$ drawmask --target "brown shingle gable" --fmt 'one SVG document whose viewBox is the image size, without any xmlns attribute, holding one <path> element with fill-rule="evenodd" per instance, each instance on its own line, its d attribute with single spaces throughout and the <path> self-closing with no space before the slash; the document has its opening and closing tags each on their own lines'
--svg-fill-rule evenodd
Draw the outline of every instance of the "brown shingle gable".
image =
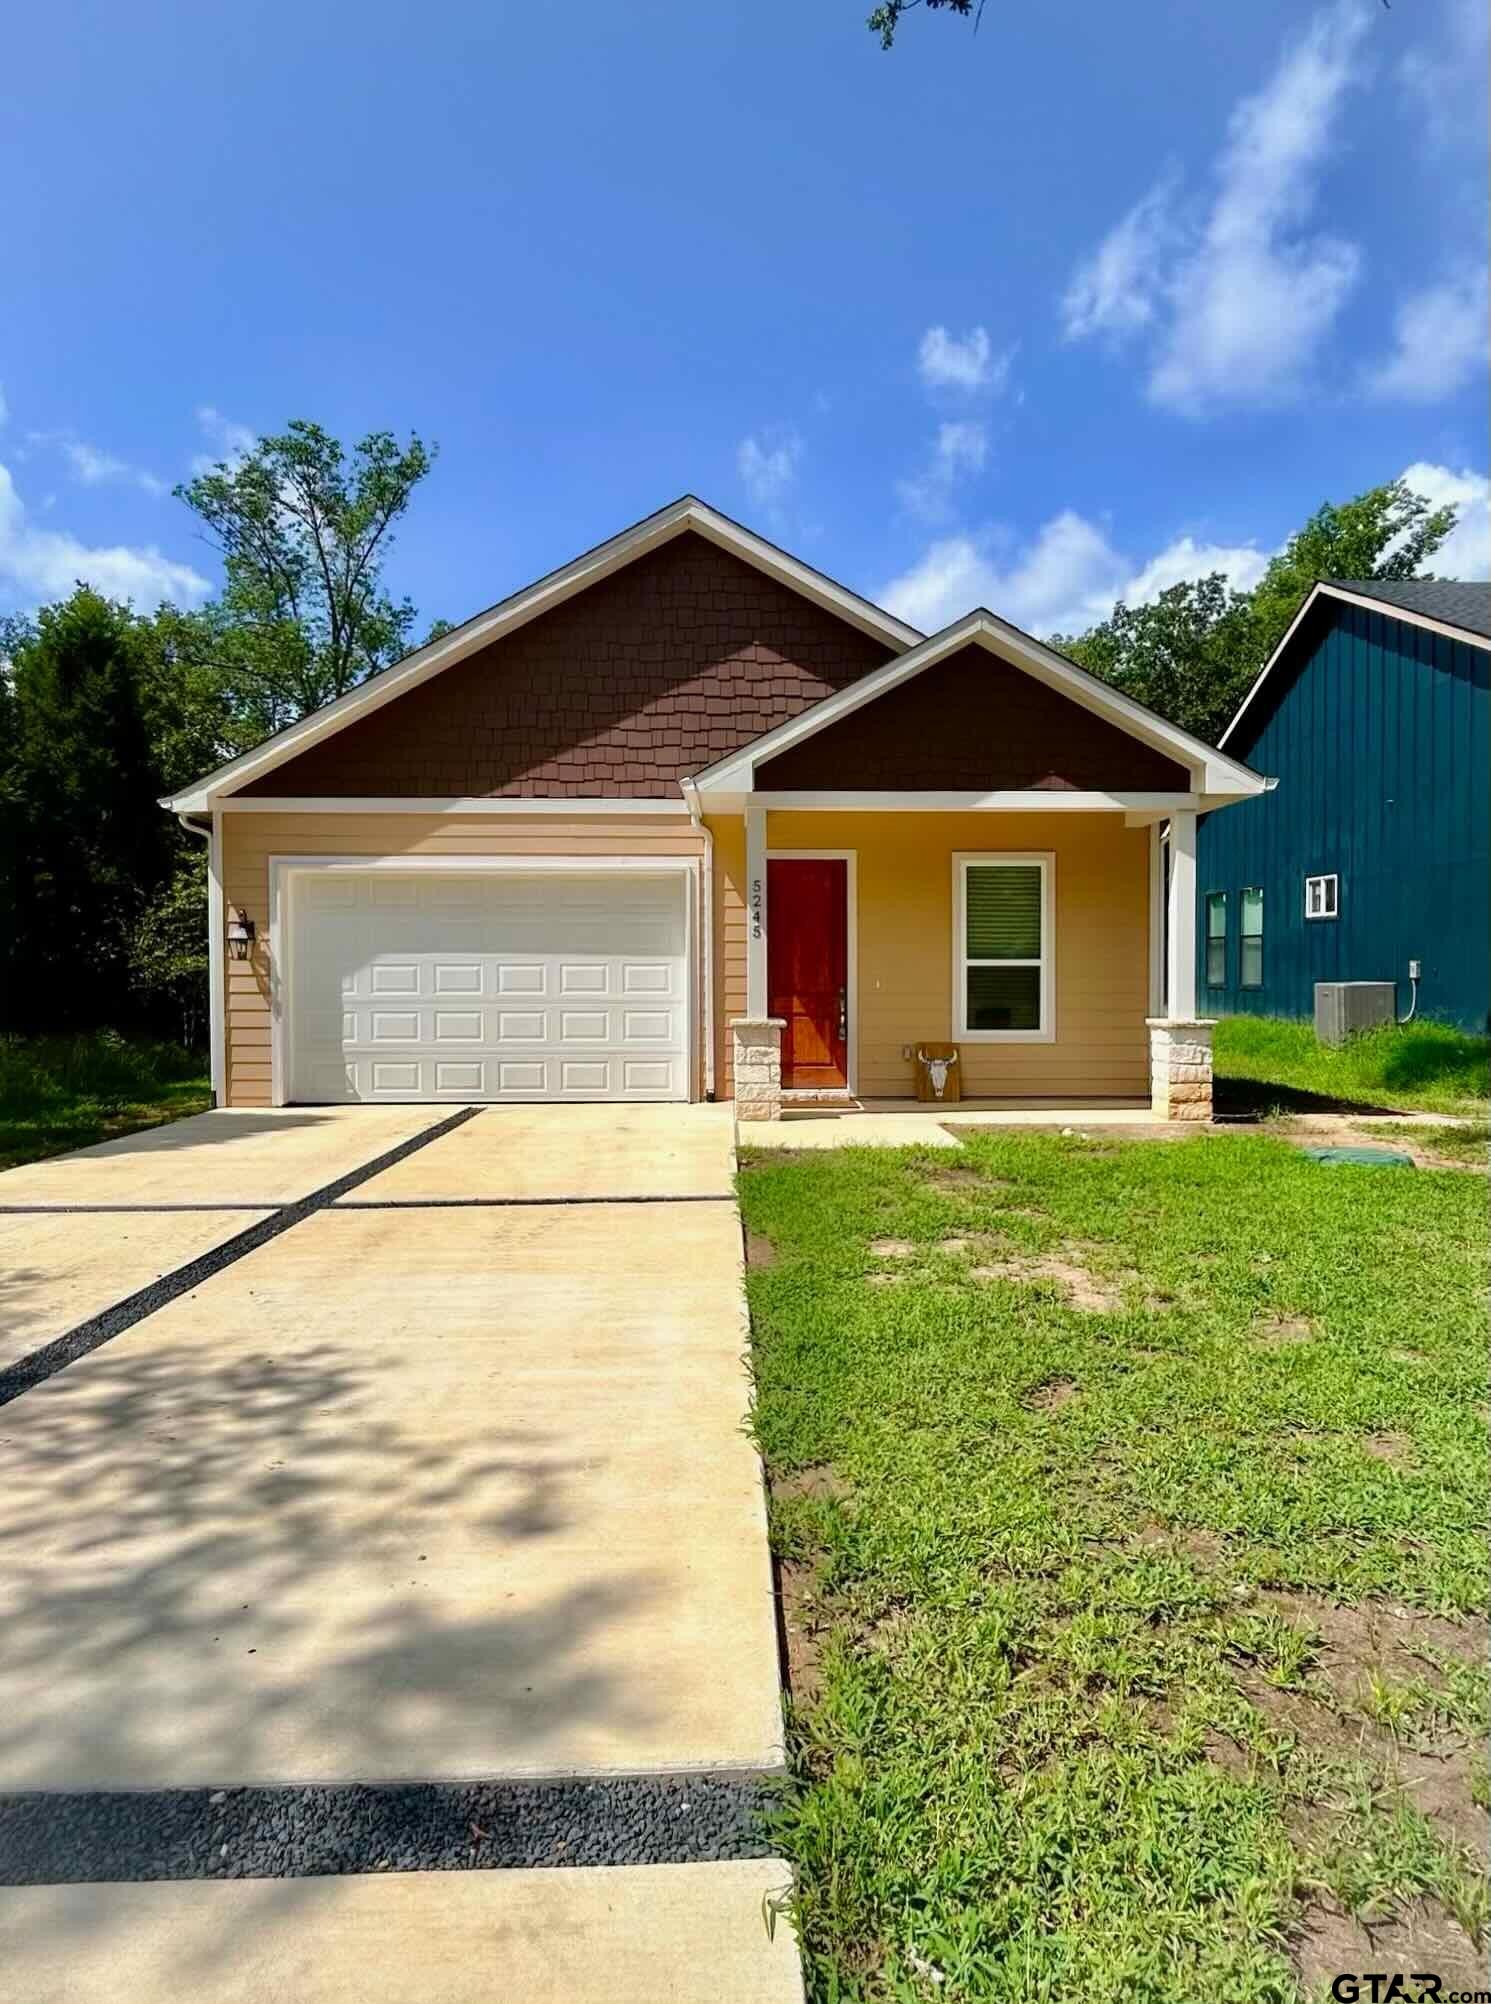
<svg viewBox="0 0 1491 2004">
<path fill-rule="evenodd" d="M 981 646 L 971 643 L 757 767 L 757 786 L 769 790 L 1101 790 L 1186 791 L 1191 777 L 1181 765 Z"/>
<path fill-rule="evenodd" d="M 882 665 L 895 651 L 692 531 L 687 532 L 243 787 L 244 796 L 632 797 L 676 799 L 678 778 L 698 772 Z"/>
</svg>

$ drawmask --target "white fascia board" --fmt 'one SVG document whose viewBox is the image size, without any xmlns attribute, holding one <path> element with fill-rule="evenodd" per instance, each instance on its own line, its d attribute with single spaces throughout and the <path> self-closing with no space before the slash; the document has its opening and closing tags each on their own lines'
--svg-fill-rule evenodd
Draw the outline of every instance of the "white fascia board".
<svg viewBox="0 0 1491 2004">
<path fill-rule="evenodd" d="M 1491 640 L 1425 614 L 1365 594 L 1355 593 L 1333 584 L 1317 582 L 1312 588 L 1246 694 L 1236 713 L 1219 740 L 1219 747 L 1224 747 L 1237 729 L 1277 663 L 1284 654 L 1307 615 L 1322 596 L 1391 618 L 1398 619 L 1464 644 L 1491 649 Z"/>
<path fill-rule="evenodd" d="M 631 816 L 687 820 L 689 811 L 683 799 L 623 797 L 619 798 L 514 797 L 510 796 L 462 798 L 404 797 L 246 797 L 228 795 L 216 803 L 219 813 L 243 813 L 469 815 L 600 817 Z"/>
<path fill-rule="evenodd" d="M 202 811 L 233 791 L 509 633 L 690 529 L 895 649 L 903 650 L 920 642 L 922 634 L 691 496 L 685 496 L 504 600 L 268 740 L 160 803 L 171 811 Z"/>
<path fill-rule="evenodd" d="M 848 812 L 968 812 L 985 813 L 1106 812 L 1160 816 L 1200 804 L 1202 796 L 1192 792 L 1119 792 L 1043 789 L 986 792 L 946 791 L 837 791 L 831 790 L 763 791 L 740 797 L 751 805 L 771 811 Z"/>
<path fill-rule="evenodd" d="M 880 697 L 970 643 L 978 644 L 1141 741 L 1188 767 L 1196 789 L 1235 789 L 1240 796 L 1263 791 L 1263 778 L 1164 720 L 991 613 L 980 608 L 838 694 L 823 701 L 697 777 L 700 792 L 739 790 L 753 785 L 755 767 Z"/>
</svg>

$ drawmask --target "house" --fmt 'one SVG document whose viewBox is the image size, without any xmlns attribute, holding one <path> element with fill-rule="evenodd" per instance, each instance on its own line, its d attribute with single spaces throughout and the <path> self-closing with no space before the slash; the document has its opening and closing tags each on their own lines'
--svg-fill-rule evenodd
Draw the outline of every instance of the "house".
<svg viewBox="0 0 1491 2004">
<path fill-rule="evenodd" d="M 1491 889 L 1488 885 L 1488 797 L 1491 793 L 1491 584 L 1435 581 L 1324 581 L 1315 586 L 1220 741 L 1226 753 L 1278 775 L 1273 796 L 1203 820 L 1198 843 L 1198 986 L 1205 1016 L 1247 1012 L 1308 1018 L 1317 981 L 1395 982 L 1399 1018 L 1412 1010 L 1478 1031 L 1487 1028 Z"/>
<path fill-rule="evenodd" d="M 1256 796 L 1265 782 L 984 610 L 927 637 L 691 497 L 683 498 L 469 621 L 162 803 L 210 841 L 212 1067 L 218 1103 L 241 1107 L 325 1101 L 735 1099 L 740 1117 L 773 1117 L 783 1095 L 910 1097 L 919 1042 L 957 1042 L 964 1097 L 1143 1102 L 1205 1118 L 1211 1103 L 1206 1029 L 1193 1030 L 1194 841 L 1198 813 Z M 1157 827 L 1165 820 L 1175 856 L 1166 926 Z M 1158 1018 L 1168 936 L 1170 1019 Z"/>
</svg>

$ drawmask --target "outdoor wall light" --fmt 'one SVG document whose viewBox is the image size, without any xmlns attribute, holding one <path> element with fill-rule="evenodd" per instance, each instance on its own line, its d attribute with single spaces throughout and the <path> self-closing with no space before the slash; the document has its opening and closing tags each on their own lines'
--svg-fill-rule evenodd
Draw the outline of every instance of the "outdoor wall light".
<svg viewBox="0 0 1491 2004">
<path fill-rule="evenodd" d="M 235 909 L 229 917 L 227 927 L 227 938 L 230 954 L 235 960 L 244 961 L 250 957 L 255 937 L 254 919 Z"/>
</svg>

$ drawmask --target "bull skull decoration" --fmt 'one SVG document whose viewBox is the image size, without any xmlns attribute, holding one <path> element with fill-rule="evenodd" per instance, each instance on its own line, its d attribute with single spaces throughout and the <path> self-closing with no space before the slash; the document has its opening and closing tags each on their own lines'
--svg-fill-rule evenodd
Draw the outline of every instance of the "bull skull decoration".
<svg viewBox="0 0 1491 2004">
<path fill-rule="evenodd" d="M 944 1095 L 949 1074 L 958 1061 L 958 1053 L 940 1057 L 932 1057 L 919 1047 L 916 1056 L 927 1068 L 934 1098 L 940 1099 Z"/>
</svg>

